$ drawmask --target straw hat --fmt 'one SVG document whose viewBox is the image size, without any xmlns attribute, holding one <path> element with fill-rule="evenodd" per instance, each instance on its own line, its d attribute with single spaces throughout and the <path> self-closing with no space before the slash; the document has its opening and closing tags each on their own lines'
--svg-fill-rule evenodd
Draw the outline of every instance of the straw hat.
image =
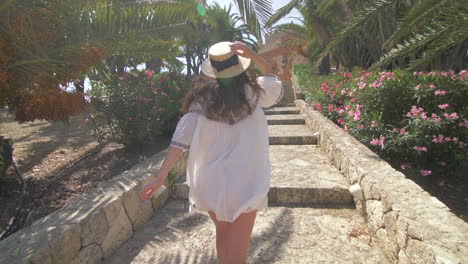
<svg viewBox="0 0 468 264">
<path fill-rule="evenodd" d="M 208 53 L 209 58 L 206 59 L 202 64 L 201 71 L 207 76 L 213 78 L 228 78 L 236 76 L 240 74 L 246 70 L 249 66 L 251 61 L 250 59 L 239 56 L 232 51 L 229 46 L 234 43 L 227 41 L 219 42 L 213 45 L 209 48 Z"/>
</svg>

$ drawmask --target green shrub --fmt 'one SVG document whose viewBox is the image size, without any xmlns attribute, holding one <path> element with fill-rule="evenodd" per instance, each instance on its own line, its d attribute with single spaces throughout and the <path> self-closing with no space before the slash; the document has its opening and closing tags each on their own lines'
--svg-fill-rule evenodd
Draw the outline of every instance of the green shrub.
<svg viewBox="0 0 468 264">
<path fill-rule="evenodd" d="M 308 81 L 306 76 L 299 76 L 300 85 L 306 88 L 306 100 L 314 109 L 318 110 L 398 169 L 406 172 L 409 176 L 418 174 L 422 176 L 436 175 L 445 177 L 462 172 L 467 168 L 468 126 L 468 87 L 466 83 L 468 79 L 468 71 L 463 71 L 458 74 L 451 72 L 426 73 L 420 72 L 410 73 L 401 71 L 391 72 L 376 72 L 356 71 L 347 73 L 326 76 L 320 86 L 316 86 L 317 80 Z M 296 74 L 305 74 L 303 71 Z"/>
<path fill-rule="evenodd" d="M 89 94 L 93 108 L 88 120 L 94 134 L 99 141 L 110 140 L 122 143 L 127 147 L 134 147 L 153 142 L 157 136 L 172 134 L 178 121 L 183 98 L 188 90 L 191 81 L 185 75 L 178 73 L 167 73 L 155 74 L 149 71 L 139 71 L 135 70 L 118 77 L 114 76 L 104 81 L 91 81 L 92 88 Z"/>
</svg>

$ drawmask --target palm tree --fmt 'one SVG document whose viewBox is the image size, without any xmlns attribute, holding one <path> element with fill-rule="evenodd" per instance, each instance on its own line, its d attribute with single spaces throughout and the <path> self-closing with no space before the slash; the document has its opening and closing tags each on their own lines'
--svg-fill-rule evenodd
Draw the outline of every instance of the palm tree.
<svg viewBox="0 0 468 264">
<path fill-rule="evenodd" d="M 183 39 L 185 53 L 185 57 L 187 64 L 187 73 L 189 76 L 193 74 L 199 74 L 202 62 L 206 59 L 208 48 L 213 44 L 220 41 L 231 41 L 242 40 L 253 49 L 256 50 L 257 46 L 255 40 L 251 38 L 251 32 L 248 26 L 244 24 L 237 25 L 241 18 L 236 14 L 232 13 L 232 5 L 226 8 L 221 8 L 216 2 L 212 5 L 207 7 L 205 16 L 196 16 L 189 18 L 188 23 L 192 29 L 192 31 L 185 35 Z"/>
<path fill-rule="evenodd" d="M 82 94 L 65 92 L 61 88 L 71 81 L 81 78 L 83 73 L 110 55 L 129 55 L 142 58 L 150 56 L 163 56 L 174 50 L 177 43 L 172 40 L 173 36 L 182 33 L 186 28 L 185 21 L 188 14 L 193 12 L 194 6 L 192 2 L 182 1 L 167 3 L 160 2 L 152 4 L 142 3 L 122 3 L 118 1 L 30 0 L 5 1 L 0 7 L 0 30 L 1 34 L 0 57 L 0 107 L 6 106 L 16 111 L 16 119 L 21 122 L 43 119 L 55 121 L 65 119 L 69 116 L 82 111 L 85 102 Z"/>
<path fill-rule="evenodd" d="M 270 26 L 290 12 L 294 8 L 305 8 L 309 18 L 308 26 L 313 33 L 323 46 L 323 50 L 320 55 L 314 57 L 315 65 L 319 65 L 327 56 L 332 55 L 337 62 L 350 69 L 356 66 L 367 68 L 371 66 L 378 67 L 396 67 L 423 68 L 430 64 L 430 68 L 451 68 L 460 69 L 466 66 L 466 54 L 464 54 L 467 44 L 467 8 L 463 0 L 445 1 L 431 0 L 410 1 L 370 0 L 348 1 L 326 0 L 319 1 L 301 0 L 293 0 L 273 15 L 266 25 Z M 441 65 L 442 57 L 452 54 L 450 59 L 446 59 Z"/>
</svg>

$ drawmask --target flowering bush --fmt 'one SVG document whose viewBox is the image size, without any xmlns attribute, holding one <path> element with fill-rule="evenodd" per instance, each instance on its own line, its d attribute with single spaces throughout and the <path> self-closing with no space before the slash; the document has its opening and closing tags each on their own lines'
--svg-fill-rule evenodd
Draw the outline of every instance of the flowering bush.
<svg viewBox="0 0 468 264">
<path fill-rule="evenodd" d="M 417 174 L 422 176 L 437 175 L 444 177 L 461 172 L 467 167 L 468 127 L 467 117 L 468 113 L 468 71 L 463 71 L 457 74 L 453 72 L 431 72 L 427 73 L 419 72 L 410 73 L 401 71 L 391 72 L 378 72 L 356 71 L 343 74 L 329 75 L 319 87 L 311 86 L 303 71 L 299 78 L 300 86 L 309 88 L 305 91 L 307 101 L 313 109 L 318 110 L 386 160 L 396 168 L 405 172 L 409 176 Z"/>
<path fill-rule="evenodd" d="M 156 74 L 150 71 L 133 71 L 120 76 L 114 76 L 106 80 L 91 83 L 92 88 L 90 92 L 91 102 L 94 109 L 89 116 L 89 120 L 92 130 L 99 140 L 112 140 L 122 143 L 127 147 L 135 146 L 153 142 L 158 135 L 170 135 L 174 130 L 180 115 L 181 104 L 190 84 L 185 75 L 178 73 L 166 73 Z"/>
</svg>

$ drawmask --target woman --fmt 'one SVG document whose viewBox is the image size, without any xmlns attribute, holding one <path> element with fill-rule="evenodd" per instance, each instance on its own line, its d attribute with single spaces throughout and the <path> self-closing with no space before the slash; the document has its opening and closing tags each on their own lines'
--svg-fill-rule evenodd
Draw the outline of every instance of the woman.
<svg viewBox="0 0 468 264">
<path fill-rule="evenodd" d="M 282 86 L 269 64 L 242 42 L 221 42 L 209 47 L 209 57 L 202 65 L 203 76 L 194 79 L 191 91 L 186 97 L 183 110 L 188 111 L 179 122 L 170 144 L 169 150 L 156 179 L 144 187 L 141 192 L 142 199 L 149 199 L 152 193 L 160 188 L 172 167 L 183 151 L 190 150 L 187 166 L 187 179 L 190 190 L 189 195 L 190 211 L 197 210 L 208 212 L 216 227 L 216 242 L 218 257 L 222 263 L 246 263 L 251 235 L 257 211 L 264 210 L 268 207 L 267 195 L 270 183 L 270 166 L 268 150 L 268 133 L 267 122 L 261 107 L 268 107 L 278 102 L 282 95 Z M 259 67 L 264 76 L 255 79 L 253 73 L 248 68 L 252 60 Z"/>
</svg>

